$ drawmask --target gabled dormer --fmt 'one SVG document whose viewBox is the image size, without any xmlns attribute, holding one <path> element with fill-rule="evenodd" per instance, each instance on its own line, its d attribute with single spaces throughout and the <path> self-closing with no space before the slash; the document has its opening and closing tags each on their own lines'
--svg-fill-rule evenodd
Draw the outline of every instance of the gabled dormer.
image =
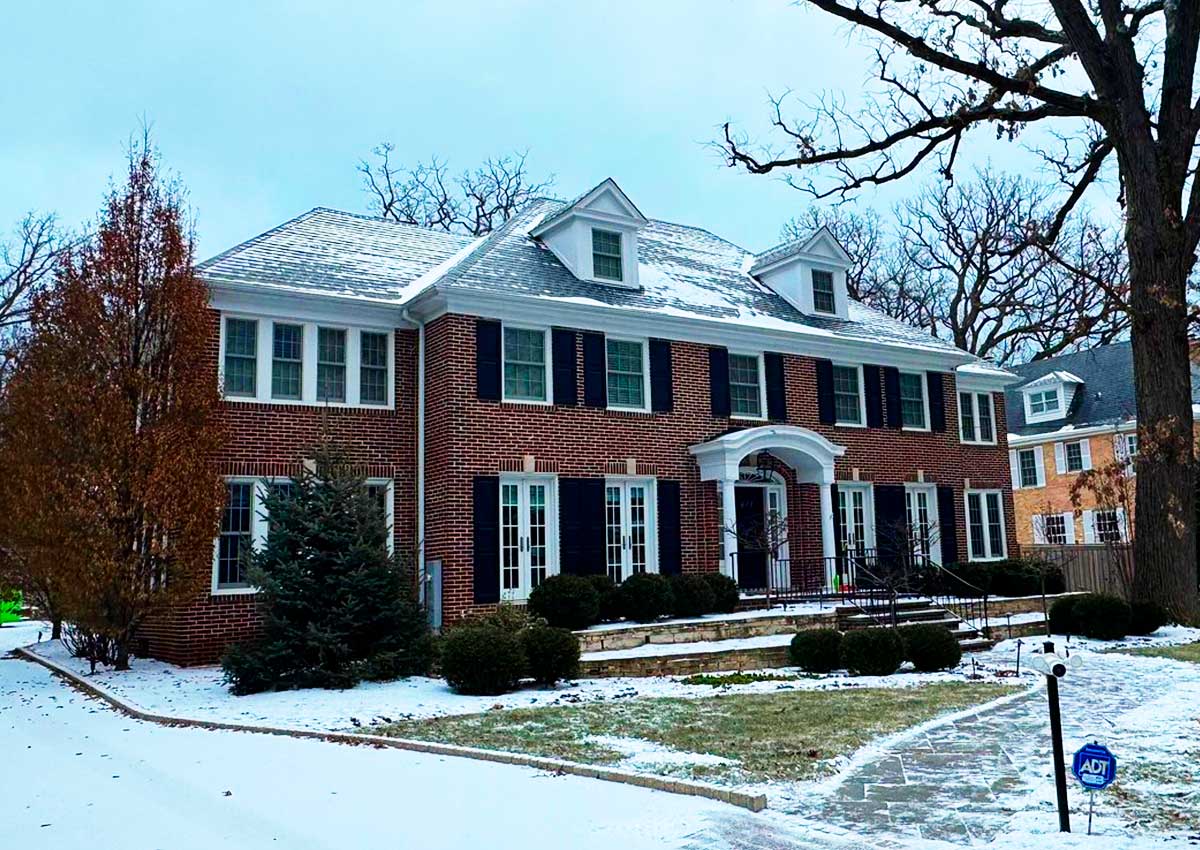
<svg viewBox="0 0 1200 850">
<path fill-rule="evenodd" d="M 784 243 L 756 256 L 749 273 L 785 299 L 801 312 L 807 315 L 846 319 L 848 315 L 848 297 L 846 285 L 846 275 L 851 259 L 827 227 L 823 227 L 810 236 Z"/>
<path fill-rule="evenodd" d="M 1055 421 L 1066 417 L 1077 392 L 1084 384 L 1083 380 L 1068 371 L 1055 370 L 1035 379 L 1019 387 L 1023 400 L 1025 419 L 1026 423 L 1034 424 Z"/>
<path fill-rule="evenodd" d="M 649 222 L 610 177 L 537 225 L 530 232 L 530 236 L 541 241 L 577 278 L 612 286 L 638 289 L 638 232 Z"/>
</svg>

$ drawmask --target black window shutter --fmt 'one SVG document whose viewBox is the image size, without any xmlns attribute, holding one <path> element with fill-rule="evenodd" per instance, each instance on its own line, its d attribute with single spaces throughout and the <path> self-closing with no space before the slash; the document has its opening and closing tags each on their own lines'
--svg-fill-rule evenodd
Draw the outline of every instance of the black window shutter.
<svg viewBox="0 0 1200 850">
<path fill-rule="evenodd" d="M 659 339 L 649 339 L 649 345 L 651 409 L 657 412 L 673 411 L 673 377 L 671 344 L 669 340 Z"/>
<path fill-rule="evenodd" d="M 895 569 L 902 565 L 901 557 L 905 554 L 907 538 L 907 525 L 905 495 L 905 487 L 901 485 L 886 485 L 878 484 L 873 487 L 876 535 L 878 554 L 882 566 L 889 569 Z"/>
<path fill-rule="evenodd" d="M 559 478 L 560 572 L 581 575 L 606 573 L 605 538 L 606 531 L 604 493 L 605 482 L 603 478 Z"/>
<path fill-rule="evenodd" d="M 957 513 L 953 489 L 948 486 L 937 486 L 938 526 L 942 565 L 956 565 L 959 561 L 957 533 Z"/>
<path fill-rule="evenodd" d="M 680 482 L 658 479 L 657 484 L 657 509 L 659 552 L 659 572 L 666 575 L 675 575 L 680 573 L 682 568 L 681 553 Z"/>
<path fill-rule="evenodd" d="M 898 429 L 902 427 L 902 413 L 900 395 L 900 382 L 898 369 L 891 367 L 883 368 L 884 382 L 884 392 L 886 408 L 886 427 Z"/>
<path fill-rule="evenodd" d="M 499 528 L 499 480 L 497 476 L 476 476 L 473 480 L 473 544 L 474 602 L 479 603 L 499 602 L 500 592 Z"/>
<path fill-rule="evenodd" d="M 553 402 L 558 405 L 573 406 L 577 404 L 577 332 L 569 329 L 553 328 L 552 336 Z"/>
<path fill-rule="evenodd" d="M 786 421 L 787 417 L 786 400 L 786 387 L 783 354 L 767 352 L 764 355 L 764 367 L 766 383 L 767 409 L 768 419 L 775 421 Z"/>
<path fill-rule="evenodd" d="M 882 368 L 874 365 L 863 365 L 863 372 L 865 387 L 866 417 L 866 423 L 868 427 L 882 427 L 884 423 L 883 416 L 883 394 L 881 378 Z"/>
<path fill-rule="evenodd" d="M 828 360 L 816 360 L 817 393 L 819 421 L 825 424 L 835 424 L 836 420 L 833 379 L 833 363 Z"/>
<path fill-rule="evenodd" d="M 731 414 L 731 407 L 729 381 L 728 350 L 724 348 L 709 348 L 709 354 L 711 407 L 712 415 L 719 418 L 728 418 Z"/>
<path fill-rule="evenodd" d="M 933 432 L 944 432 L 946 428 L 944 384 L 944 374 L 939 372 L 927 372 L 928 398 L 930 413 L 930 427 Z"/>
<path fill-rule="evenodd" d="M 478 319 L 476 323 L 476 351 L 477 397 L 482 400 L 501 400 L 501 391 L 502 356 L 501 351 L 501 323 L 497 321 Z"/>
<path fill-rule="evenodd" d="M 607 406 L 606 369 L 606 356 L 605 335 L 597 333 L 583 333 L 582 338 L 584 373 L 584 402 L 585 406 L 602 408 Z"/>
</svg>

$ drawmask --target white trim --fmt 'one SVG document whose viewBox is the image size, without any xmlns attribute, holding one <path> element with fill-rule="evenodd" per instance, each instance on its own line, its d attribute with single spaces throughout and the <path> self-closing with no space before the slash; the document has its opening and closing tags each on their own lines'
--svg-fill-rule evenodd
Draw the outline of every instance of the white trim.
<svg viewBox="0 0 1200 850">
<path fill-rule="evenodd" d="M 739 480 L 741 460 L 750 454 L 765 450 L 780 458 L 795 471 L 798 483 L 818 483 L 831 484 L 834 480 L 834 464 L 836 459 L 844 455 L 846 448 L 833 444 L 820 434 L 798 426 L 780 425 L 765 425 L 735 431 L 690 447 L 689 452 L 698 460 L 701 481 L 735 482 Z"/>
<path fill-rule="evenodd" d="M 1054 421 L 1065 418 L 1067 404 L 1065 386 L 1062 382 L 1055 382 L 1050 385 L 1022 390 L 1024 404 L 1025 422 L 1032 424 Z M 1032 395 L 1044 396 L 1052 392 L 1056 395 L 1057 403 L 1055 409 L 1036 413 L 1032 411 Z"/>
<path fill-rule="evenodd" d="M 729 349 L 727 353 L 728 357 L 736 356 L 756 358 L 758 378 L 759 402 L 760 414 L 756 416 L 738 413 L 733 410 L 732 397 L 730 403 L 730 418 L 739 420 L 760 422 L 768 420 L 765 368 L 765 358 L 763 352 Z M 732 385 L 727 361 L 727 382 Z"/>
<path fill-rule="evenodd" d="M 877 534 L 875 518 L 874 492 L 872 482 L 850 481 L 836 481 L 839 501 L 851 493 L 858 492 L 864 493 L 863 501 L 864 523 L 864 537 L 861 548 L 868 550 L 873 550 L 877 548 Z M 845 551 L 850 551 L 847 546 L 850 529 L 849 516 L 843 515 L 841 525 L 843 536 L 842 546 Z M 835 511 L 841 512 L 841 504 L 835 503 L 833 507 Z M 848 499 L 846 507 L 850 507 Z"/>
<path fill-rule="evenodd" d="M 643 486 L 646 492 L 646 559 L 644 572 L 658 574 L 659 570 L 658 556 L 657 501 L 657 479 L 653 477 L 611 475 L 604 478 L 605 489 L 606 527 L 605 565 L 608 570 L 607 531 L 607 489 L 611 487 L 620 488 L 621 524 L 623 538 L 621 572 L 623 579 L 633 574 L 632 565 L 631 523 L 629 489 L 634 486 Z"/>
<path fill-rule="evenodd" d="M 1028 445 L 1081 438 L 1106 434 L 1135 432 L 1138 424 L 1133 419 L 1117 424 L 1109 424 L 1092 426 L 1076 427 L 1068 425 L 1050 432 L 1024 435 L 1016 434 L 1010 434 L 1008 439 L 1009 445 Z"/>
<path fill-rule="evenodd" d="M 902 383 L 900 387 L 898 398 L 901 408 L 901 430 L 913 432 L 928 432 L 932 431 L 931 422 L 931 414 L 928 389 L 928 372 L 911 370 L 897 370 L 899 375 L 914 375 L 919 377 L 924 414 L 924 427 L 909 426 L 903 424 L 903 402 Z"/>
<path fill-rule="evenodd" d="M 502 403 L 549 406 L 553 404 L 551 339 L 549 326 L 545 326 L 512 322 L 501 322 L 500 386 Z M 507 364 L 506 347 L 506 331 L 508 329 L 541 332 L 543 341 L 543 367 L 545 399 L 508 398 L 506 388 L 506 368 Z"/>
<path fill-rule="evenodd" d="M 529 529 L 529 485 L 534 484 L 546 484 L 545 524 L 546 538 L 545 578 L 560 573 L 559 554 L 559 526 L 558 475 L 550 473 L 504 473 L 499 476 L 498 507 L 499 513 L 497 517 L 500 541 L 496 566 L 498 573 L 501 601 L 522 601 L 527 599 L 532 587 L 530 552 L 528 541 Z M 518 537 L 524 540 L 518 553 L 518 586 L 506 591 L 504 587 L 503 564 L 504 553 L 503 540 L 503 489 L 506 484 L 518 486 Z"/>
<path fill-rule="evenodd" d="M 642 338 L 605 334 L 604 356 L 605 360 L 605 382 L 606 404 L 607 409 L 628 412 L 636 412 L 647 413 L 651 412 L 651 380 L 649 350 L 649 338 Z M 613 404 L 609 399 L 608 386 L 609 369 L 608 364 L 608 343 L 608 341 L 637 343 L 641 348 L 642 374 L 643 384 L 642 388 L 643 402 L 642 406 L 630 406 Z"/>
<path fill-rule="evenodd" d="M 1015 459 L 1013 482 L 1014 489 L 1034 489 L 1044 487 L 1046 482 L 1043 445 L 1012 450 L 1009 457 Z M 1022 472 L 1021 457 L 1024 452 L 1031 453 L 1034 463 L 1035 478 L 1032 484 L 1025 483 Z"/>
<path fill-rule="evenodd" d="M 860 428 L 867 428 L 867 422 L 865 396 L 865 383 L 863 363 L 842 362 L 832 361 L 833 368 L 854 368 L 857 372 L 857 385 L 859 400 L 860 421 L 856 423 L 837 419 L 836 386 L 836 375 L 833 379 L 834 411 L 835 427 Z"/>
<path fill-rule="evenodd" d="M 1007 556 L 1007 533 L 1003 494 L 1002 490 L 993 488 L 983 489 L 964 489 L 963 499 L 966 536 L 967 560 L 974 562 L 1003 561 Z M 981 515 L 983 525 L 983 540 L 986 556 L 975 557 L 971 546 L 971 529 L 969 505 L 971 495 L 979 495 Z M 992 551 L 989 530 L 989 519 L 987 507 L 987 498 L 988 494 L 996 494 L 998 503 L 1001 537 L 1001 554 Z"/>
<path fill-rule="evenodd" d="M 998 427 L 995 414 L 995 402 L 993 393 L 984 391 L 968 390 L 958 387 L 956 401 L 956 411 L 958 415 L 958 428 L 960 435 L 960 443 L 968 445 L 977 445 L 988 446 L 997 445 L 998 437 Z M 992 427 L 992 440 L 979 439 L 980 430 L 979 401 L 980 396 L 987 396 L 989 416 Z M 961 409 L 963 393 L 968 395 L 971 401 L 972 424 L 974 431 L 969 440 L 963 432 Z"/>
</svg>

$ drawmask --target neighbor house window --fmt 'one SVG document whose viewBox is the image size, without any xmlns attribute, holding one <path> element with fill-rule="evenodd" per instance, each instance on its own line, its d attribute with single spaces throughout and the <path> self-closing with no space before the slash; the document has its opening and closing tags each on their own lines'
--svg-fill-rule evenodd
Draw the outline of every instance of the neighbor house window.
<svg viewBox="0 0 1200 850">
<path fill-rule="evenodd" d="M 995 442 L 994 415 L 992 398 L 990 393 L 959 392 L 960 440 L 965 443 L 982 443 L 991 444 Z"/>
<path fill-rule="evenodd" d="M 836 423 L 840 425 L 863 425 L 861 386 L 859 378 L 859 368 L 855 366 L 842 366 L 834 365 L 833 370 L 833 380 Z"/>
<path fill-rule="evenodd" d="M 1065 545 L 1067 541 L 1066 515 L 1060 513 L 1043 515 L 1040 517 L 1045 543 L 1052 545 Z"/>
<path fill-rule="evenodd" d="M 1119 510 L 1096 510 L 1092 512 L 1092 517 L 1095 543 L 1118 543 L 1123 542 L 1123 536 L 1122 525 Z"/>
<path fill-rule="evenodd" d="M 814 309 L 819 312 L 832 314 L 836 313 L 833 274 L 828 271 L 813 269 L 812 274 L 813 299 Z"/>
<path fill-rule="evenodd" d="M 384 333 L 367 332 L 363 331 L 360 336 L 360 403 L 365 404 L 382 405 L 387 403 L 388 346 L 388 335 Z"/>
<path fill-rule="evenodd" d="M 1059 407 L 1059 397 L 1057 389 L 1052 389 L 1039 392 L 1028 393 L 1029 410 L 1032 415 L 1040 415 L 1052 413 L 1058 411 Z"/>
<path fill-rule="evenodd" d="M 750 418 L 761 418 L 763 414 L 762 405 L 762 384 L 760 370 L 760 359 L 757 355 L 731 354 L 729 356 L 729 375 L 731 410 L 732 415 Z"/>
<path fill-rule="evenodd" d="M 254 397 L 256 393 L 257 349 L 257 320 L 226 318 L 225 325 L 224 390 L 226 395 L 233 396 Z"/>
<path fill-rule="evenodd" d="M 969 544 L 969 555 L 972 560 L 994 560 L 1004 558 L 1006 553 L 1004 534 L 1004 524 L 1001 491 L 995 490 L 968 491 L 965 495 Z"/>
<path fill-rule="evenodd" d="M 346 330 L 320 327 L 318 331 L 317 392 L 317 401 L 336 402 L 346 402 Z"/>
<path fill-rule="evenodd" d="M 606 341 L 607 399 L 609 406 L 638 409 L 645 409 L 645 353 L 643 343 L 637 341 L 609 339 Z"/>
<path fill-rule="evenodd" d="M 608 280 L 619 281 L 623 279 L 621 248 L 621 233 L 596 229 L 592 229 L 593 258 L 593 271 L 595 277 Z"/>
<path fill-rule="evenodd" d="M 909 373 L 901 372 L 899 376 L 902 427 L 921 430 L 927 429 L 925 393 L 925 378 L 923 373 Z"/>
<path fill-rule="evenodd" d="M 1084 467 L 1082 446 L 1082 442 L 1071 442 L 1064 445 L 1065 465 L 1068 472 L 1075 472 L 1082 471 Z"/>
<path fill-rule="evenodd" d="M 226 501 L 221 520 L 218 542 L 216 585 L 217 589 L 245 588 L 249 586 L 246 576 L 246 551 L 252 539 L 254 514 L 254 483 L 249 480 L 226 483 Z"/>
<path fill-rule="evenodd" d="M 275 323 L 273 327 L 272 394 L 272 398 L 297 400 L 302 398 L 303 345 L 303 325 Z"/>
<path fill-rule="evenodd" d="M 505 327 L 503 336 L 504 350 L 504 396 L 506 400 L 543 402 L 547 400 L 546 333 L 542 330 Z"/>
<path fill-rule="evenodd" d="M 1037 463 L 1037 452 L 1041 449 L 1027 449 L 1018 451 L 1019 475 L 1019 483 L 1022 488 L 1041 486 Z"/>
</svg>

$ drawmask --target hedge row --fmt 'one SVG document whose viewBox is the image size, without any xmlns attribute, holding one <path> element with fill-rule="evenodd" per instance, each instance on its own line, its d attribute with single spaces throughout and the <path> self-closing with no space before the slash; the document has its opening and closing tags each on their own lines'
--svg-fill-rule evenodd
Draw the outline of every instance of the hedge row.
<svg viewBox="0 0 1200 850">
<path fill-rule="evenodd" d="M 1051 607 L 1049 613 L 1049 627 L 1052 634 L 1079 635 L 1100 640 L 1115 640 L 1131 635 L 1150 635 L 1168 622 L 1167 613 L 1156 603 L 1136 602 L 1131 605 L 1119 597 L 1097 593 L 1058 599 Z"/>
<path fill-rule="evenodd" d="M 1056 594 L 1066 591 L 1065 582 L 1061 570 L 1055 565 L 1037 559 L 1011 559 L 995 562 L 968 562 L 948 566 L 941 570 L 933 570 L 923 575 L 922 592 L 933 595 L 974 596 L 982 595 L 1012 597 L 1036 596 L 1043 593 Z"/>
<path fill-rule="evenodd" d="M 961 661 L 962 649 L 954 635 L 943 626 L 932 624 L 915 624 L 897 629 L 875 628 L 850 631 L 844 634 L 832 629 L 818 629 L 799 632 L 791 641 L 790 657 L 793 664 L 810 673 L 824 674 L 844 668 L 852 675 L 889 675 L 896 672 L 905 660 L 912 662 L 915 669 L 924 672 L 951 669 Z"/>
<path fill-rule="evenodd" d="M 502 606 L 497 612 L 481 620 L 461 625 L 447 632 L 441 643 L 441 671 L 451 688 L 460 693 L 478 695 L 497 695 L 517 689 L 523 679 L 530 678 L 539 684 L 549 686 L 578 675 L 580 656 L 579 641 L 571 631 L 531 621 L 523 612 L 510 606 Z"/>
<path fill-rule="evenodd" d="M 548 578 L 532 591 L 528 603 L 529 612 L 553 627 L 576 630 L 600 623 L 625 619 L 638 622 L 652 622 L 665 616 L 692 617 L 713 613 L 730 613 L 736 608 L 739 598 L 736 582 L 718 573 L 691 574 L 668 577 L 649 573 L 632 575 L 618 586 L 604 575 L 583 576 L 562 574 Z"/>
</svg>

